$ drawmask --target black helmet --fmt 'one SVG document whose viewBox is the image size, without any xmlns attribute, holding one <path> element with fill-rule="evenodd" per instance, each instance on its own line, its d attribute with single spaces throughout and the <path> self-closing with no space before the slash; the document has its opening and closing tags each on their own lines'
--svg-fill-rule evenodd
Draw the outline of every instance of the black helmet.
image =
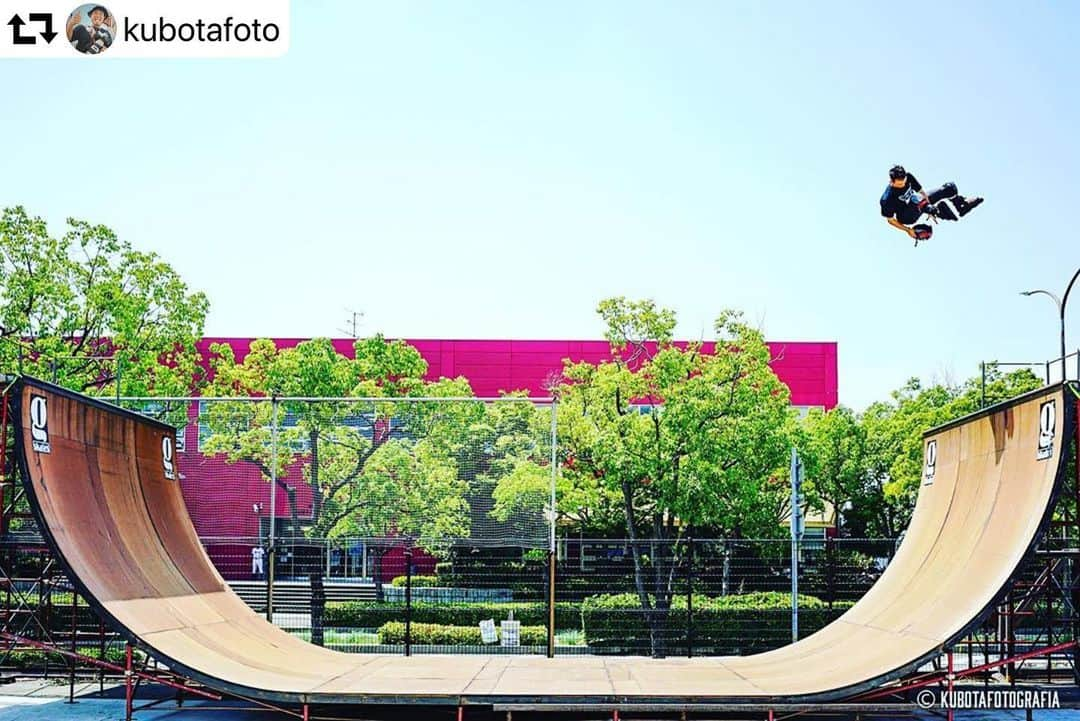
<svg viewBox="0 0 1080 721">
<path fill-rule="evenodd" d="M 891 180 L 898 180 L 906 178 L 907 176 L 906 170 L 902 166 L 898 165 L 894 165 L 889 171 L 889 176 Z"/>
</svg>

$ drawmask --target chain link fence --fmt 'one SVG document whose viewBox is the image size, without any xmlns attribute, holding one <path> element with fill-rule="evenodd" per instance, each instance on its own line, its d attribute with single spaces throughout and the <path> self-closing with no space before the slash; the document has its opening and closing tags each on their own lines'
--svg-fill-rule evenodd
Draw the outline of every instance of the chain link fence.
<svg viewBox="0 0 1080 721">
<path fill-rule="evenodd" d="M 119 400 L 121 405 L 174 425 L 178 430 L 179 478 L 190 515 L 208 555 L 225 580 L 255 610 L 289 632 L 327 648 L 353 653 L 713 656 L 762 652 L 792 642 L 792 540 L 681 538 L 663 541 L 570 537 L 554 525 L 553 503 L 558 471 L 554 404 L 527 399 L 294 399 L 154 398 Z M 89 655 L 113 658 L 123 652 L 123 642 L 103 627 L 51 562 L 22 502 L 9 484 L 5 492 L 4 592 L 8 596 L 5 628 Z M 840 616 L 874 584 L 893 557 L 898 541 L 820 537 L 798 542 L 798 635 L 803 638 Z M 1009 645 L 1062 636 L 1076 627 L 1074 575 L 1066 562 L 1041 559 L 1027 586 L 1059 586 L 1055 601 L 1016 601 L 1007 622 L 998 614 L 974 637 L 967 654 L 989 659 L 991 639 L 1002 654 Z M 44 664 L 47 673 L 74 673 L 75 665 L 25 649 L 8 649 L 0 669 Z M 1072 627 L 1054 620 L 1065 612 Z"/>
</svg>

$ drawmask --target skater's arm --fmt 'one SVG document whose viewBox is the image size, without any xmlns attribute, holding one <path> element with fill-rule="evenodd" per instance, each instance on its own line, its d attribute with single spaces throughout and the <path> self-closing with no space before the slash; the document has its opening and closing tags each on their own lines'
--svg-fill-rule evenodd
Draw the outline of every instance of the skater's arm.
<svg viewBox="0 0 1080 721">
<path fill-rule="evenodd" d="M 895 218 L 889 218 L 887 221 L 890 225 L 896 228 L 905 232 L 909 237 L 914 238 L 915 236 L 915 230 L 905 225 Z"/>
<path fill-rule="evenodd" d="M 81 23 L 81 14 L 78 9 L 69 16 L 65 26 L 67 38 L 70 42 L 73 38 L 74 27 L 80 23 Z"/>
</svg>

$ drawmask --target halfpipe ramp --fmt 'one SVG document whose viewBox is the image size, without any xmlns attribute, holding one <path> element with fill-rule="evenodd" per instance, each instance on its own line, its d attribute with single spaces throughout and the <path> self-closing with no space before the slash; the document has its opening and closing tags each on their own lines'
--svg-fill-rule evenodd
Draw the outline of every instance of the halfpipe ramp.
<svg viewBox="0 0 1080 721">
<path fill-rule="evenodd" d="M 843 698 L 892 680 L 928 661 L 967 632 L 998 599 L 1048 521 L 1076 429 L 1077 395 L 1071 385 L 1050 386 L 936 429 L 926 434 L 923 484 L 906 538 L 878 583 L 840 619 L 797 643 L 754 656 L 682 659 L 491 656 L 399 656 L 343 654 L 315 647 L 282 631 L 251 611 L 224 583 L 201 546 L 186 511 L 176 476 L 173 428 L 27 377 L 15 386 L 16 445 L 24 483 L 44 535 L 82 593 L 128 639 L 180 673 L 220 691 L 271 701 L 301 703 L 392 703 L 479 704 L 544 702 L 821 701 Z"/>
</svg>

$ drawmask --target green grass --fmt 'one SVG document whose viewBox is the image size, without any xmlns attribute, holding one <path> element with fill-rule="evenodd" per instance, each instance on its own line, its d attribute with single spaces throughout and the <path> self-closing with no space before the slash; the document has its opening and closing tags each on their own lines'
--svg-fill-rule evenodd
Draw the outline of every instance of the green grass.
<svg viewBox="0 0 1080 721">
<path fill-rule="evenodd" d="M 579 630 L 565 630 L 556 632 L 556 646 L 577 647 L 583 647 L 587 645 L 584 633 Z"/>
<path fill-rule="evenodd" d="M 328 647 L 373 646 L 379 644 L 378 632 L 359 629 L 338 630 L 334 629 L 324 629 L 324 645 Z M 309 630 L 291 632 L 296 636 L 310 643 L 311 635 Z"/>
</svg>

